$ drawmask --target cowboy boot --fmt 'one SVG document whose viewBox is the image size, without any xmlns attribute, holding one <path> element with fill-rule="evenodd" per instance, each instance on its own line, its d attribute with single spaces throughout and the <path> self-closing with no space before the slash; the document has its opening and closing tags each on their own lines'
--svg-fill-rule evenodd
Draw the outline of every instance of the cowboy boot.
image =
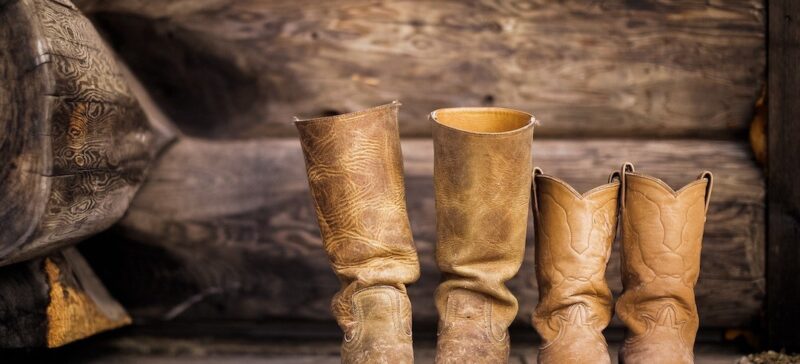
<svg viewBox="0 0 800 364">
<path fill-rule="evenodd" d="M 405 285 L 416 281 L 419 276 L 419 264 L 407 216 L 397 118 L 399 103 L 394 103 L 348 114 L 297 121 L 310 186 L 324 246 L 334 271 L 342 283 L 341 289 L 332 300 L 332 311 L 344 333 L 341 355 L 343 363 L 413 363 L 411 328 L 411 308 Z"/>
<path fill-rule="evenodd" d="M 621 173 L 622 187 L 620 200 L 622 225 L 622 264 L 623 292 L 616 305 L 616 312 L 628 329 L 626 339 L 620 352 L 620 362 L 629 364 L 648 363 L 693 363 L 693 347 L 699 322 L 694 293 L 694 287 L 699 276 L 702 237 L 712 186 L 712 176 L 710 172 L 703 172 L 696 181 L 690 183 L 676 192 L 661 180 L 643 174 L 635 173 L 632 165 L 626 162 Z"/>
<path fill-rule="evenodd" d="M 536 167 L 532 192 L 536 239 L 535 252 L 535 263 L 539 294 L 539 300 L 533 316 L 533 323 L 543 342 L 538 353 L 538 363 L 610 363 L 608 348 L 602 332 L 610 322 L 612 295 L 605 279 L 605 274 L 616 232 L 619 187 L 618 172 L 609 177 L 609 183 L 595 188 L 582 195 L 562 180 L 544 174 Z"/>
<path fill-rule="evenodd" d="M 523 258 L 530 197 L 531 169 L 531 148 L 533 132 L 533 119 L 531 115 L 520 111 L 498 108 L 454 108 L 434 111 L 431 115 L 434 146 L 434 171 L 437 235 L 436 259 L 443 278 L 435 293 L 436 306 L 440 316 L 436 363 L 507 363 L 509 348 L 508 327 L 516 316 L 518 303 L 504 283 L 517 273 Z"/>
</svg>

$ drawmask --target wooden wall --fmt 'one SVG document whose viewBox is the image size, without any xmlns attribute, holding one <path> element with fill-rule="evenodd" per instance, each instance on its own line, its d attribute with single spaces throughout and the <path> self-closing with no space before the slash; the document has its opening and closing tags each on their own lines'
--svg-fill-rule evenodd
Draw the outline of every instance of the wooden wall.
<svg viewBox="0 0 800 364">
<path fill-rule="evenodd" d="M 133 241 L 113 241 L 113 234 L 87 246 L 89 257 L 99 274 L 136 318 L 149 319 L 212 320 L 222 318 L 241 320 L 262 320 L 278 317 L 330 320 L 329 301 L 340 285 L 327 264 L 308 191 L 299 142 L 292 139 L 269 139 L 253 141 L 212 142 L 189 139 L 178 143 L 162 157 L 115 234 L 132 237 Z M 663 176 L 675 186 L 697 178 L 697 160 L 706 161 L 716 173 L 714 196 L 707 224 L 700 281 L 697 291 L 702 324 L 715 327 L 748 326 L 759 314 L 764 295 L 763 212 L 764 187 L 760 171 L 752 163 L 747 145 L 728 141 L 637 141 L 613 139 L 585 141 L 539 140 L 534 143 L 534 160 L 547 172 L 564 177 L 582 191 L 605 182 L 609 173 L 619 168 L 619 160 L 633 161 L 641 171 Z M 403 141 L 409 214 L 422 267 L 422 278 L 409 288 L 416 320 L 436 323 L 433 295 L 439 276 L 434 260 L 435 230 L 432 170 L 432 145 L 429 139 Z M 533 230 L 529 225 L 528 246 L 523 270 L 510 284 L 522 305 L 517 319 L 527 322 L 538 297 L 533 269 Z M 615 293 L 622 291 L 617 245 L 606 277 Z"/>
<path fill-rule="evenodd" d="M 619 136 L 728 137 L 747 130 L 754 102 L 764 78 L 764 3 L 760 0 L 702 1 L 564 1 L 474 0 L 470 1 L 262 0 L 176 0 L 156 2 L 139 0 L 77 0 L 77 4 L 90 13 L 148 88 L 155 93 L 165 111 L 191 135 L 218 138 L 251 138 L 258 135 L 293 136 L 292 117 L 353 111 L 398 99 L 405 104 L 400 122 L 404 136 L 418 137 L 430 135 L 426 115 L 433 109 L 450 106 L 499 105 L 529 110 L 545 123 L 538 136 L 579 137 Z"/>
<path fill-rule="evenodd" d="M 583 1 L 332 1 L 176 0 L 164 2 L 109 0 L 80 0 L 75 3 L 89 14 L 142 83 L 157 105 L 186 134 L 163 153 L 117 229 L 81 247 L 98 274 L 137 320 L 250 320 L 284 318 L 332 320 L 327 304 L 339 284 L 327 264 L 310 204 L 299 146 L 290 117 L 349 112 L 395 99 L 403 101 L 400 118 L 406 167 L 409 212 L 422 265 L 422 279 L 410 288 L 416 321 L 436 322 L 432 298 L 438 275 L 432 259 L 435 239 L 432 180 L 432 148 L 426 116 L 433 108 L 468 105 L 510 106 L 533 112 L 544 123 L 535 131 L 534 163 L 584 189 L 599 184 L 624 161 L 637 162 L 637 169 L 664 178 L 675 187 L 690 180 L 705 168 L 715 172 L 716 185 L 707 225 L 698 295 L 702 325 L 709 327 L 748 327 L 759 319 L 764 299 L 764 180 L 745 140 L 755 101 L 764 83 L 764 5 L 762 1 Z M 536 301 L 530 232 L 525 266 L 510 285 L 522 303 L 519 319 L 526 322 Z M 607 277 L 615 293 L 620 293 L 619 261 L 615 252 Z"/>
</svg>

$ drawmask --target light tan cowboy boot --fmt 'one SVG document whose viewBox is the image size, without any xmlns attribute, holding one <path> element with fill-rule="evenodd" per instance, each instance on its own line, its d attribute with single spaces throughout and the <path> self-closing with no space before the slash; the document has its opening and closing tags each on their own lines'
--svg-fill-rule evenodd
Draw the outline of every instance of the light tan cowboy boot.
<svg viewBox="0 0 800 364">
<path fill-rule="evenodd" d="M 348 114 L 300 121 L 296 122 L 305 158 L 308 178 L 325 249 L 330 259 L 332 267 L 342 283 L 342 288 L 333 299 L 332 310 L 344 334 L 341 354 L 343 363 L 413 363 L 413 354 L 411 332 L 411 308 L 405 285 L 416 281 L 419 276 L 419 264 L 407 216 L 397 118 L 399 103 L 394 103 Z"/>
<path fill-rule="evenodd" d="M 520 111 L 498 108 L 453 108 L 434 111 L 431 116 L 433 126 L 435 195 L 437 219 L 437 237 L 436 260 L 442 275 L 442 281 L 436 291 L 435 302 L 440 316 L 436 363 L 507 363 L 510 342 L 507 329 L 517 314 L 518 302 L 504 283 L 517 273 L 523 258 L 530 198 L 531 168 L 531 148 L 533 133 L 533 119 L 531 115 Z"/>
<path fill-rule="evenodd" d="M 643 174 L 635 173 L 632 165 L 626 162 L 622 171 L 622 189 L 620 198 L 622 226 L 622 264 L 623 292 L 616 305 L 616 312 L 629 331 L 620 353 L 620 362 L 628 364 L 693 363 L 693 347 L 699 322 L 694 293 L 694 287 L 699 276 L 702 238 L 712 185 L 712 176 L 710 172 L 703 172 L 696 181 L 690 183 L 676 192 L 661 180 Z"/>
<path fill-rule="evenodd" d="M 582 195 L 564 181 L 544 174 L 537 167 L 534 172 L 533 195 L 533 208 L 536 233 L 535 262 L 539 293 L 539 300 L 533 316 L 533 323 L 543 342 L 538 354 L 538 364 L 576 363 L 610 363 L 608 348 L 602 332 L 610 322 L 612 295 L 605 279 L 605 274 L 617 228 L 618 197 L 620 184 L 617 172 L 609 178 L 609 183 L 595 188 Z"/>
</svg>

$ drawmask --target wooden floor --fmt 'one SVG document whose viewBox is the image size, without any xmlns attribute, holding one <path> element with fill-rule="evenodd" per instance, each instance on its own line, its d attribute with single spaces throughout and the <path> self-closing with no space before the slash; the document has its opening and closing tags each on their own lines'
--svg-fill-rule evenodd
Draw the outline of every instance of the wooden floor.
<svg viewBox="0 0 800 364">
<path fill-rule="evenodd" d="M 137 354 L 118 354 L 104 355 L 81 361 L 88 364 L 112 363 L 119 364 L 160 364 L 219 363 L 232 364 L 236 363 L 247 364 L 336 364 L 340 363 L 338 355 L 338 343 L 311 343 L 304 345 L 275 346 L 267 344 L 252 352 L 210 355 L 204 353 L 205 349 L 201 343 L 190 343 L 188 347 L 182 348 L 188 351 L 175 354 L 171 353 Z M 697 347 L 696 364 L 728 364 L 735 363 L 742 356 L 729 349 L 705 344 Z M 532 348 L 513 350 L 509 364 L 528 364 L 536 363 L 536 350 Z M 435 352 L 433 345 L 419 345 L 415 351 L 416 363 L 433 363 Z M 617 363 L 617 351 L 619 344 L 613 344 L 612 363 Z"/>
<path fill-rule="evenodd" d="M 210 335 L 207 327 L 189 331 L 185 328 L 169 329 L 154 328 L 144 329 L 129 328 L 102 335 L 54 350 L 0 353 L 3 362 L 47 363 L 118 364 L 187 364 L 191 363 L 256 364 L 329 364 L 339 363 L 339 342 L 328 326 L 313 332 L 300 325 L 295 330 L 303 335 L 274 335 L 272 329 L 266 330 L 260 328 L 246 332 L 240 327 L 214 329 Z M 732 344 L 714 340 L 715 335 L 701 333 L 695 351 L 697 364 L 735 363 L 744 355 Z M 509 364 L 527 364 L 536 363 L 536 338 L 529 330 L 517 333 L 512 332 L 512 351 Z M 430 332 L 425 331 L 415 337 L 415 354 L 417 363 L 433 363 L 435 352 L 435 339 Z M 612 363 L 616 363 L 621 334 L 612 332 L 607 334 L 611 343 Z M 176 335 L 181 332 L 188 334 Z"/>
</svg>

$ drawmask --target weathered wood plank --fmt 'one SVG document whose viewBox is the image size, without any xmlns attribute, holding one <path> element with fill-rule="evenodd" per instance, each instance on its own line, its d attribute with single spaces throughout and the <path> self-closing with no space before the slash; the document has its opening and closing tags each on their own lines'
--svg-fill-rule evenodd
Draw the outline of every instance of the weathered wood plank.
<svg viewBox="0 0 800 364">
<path fill-rule="evenodd" d="M 800 59 L 800 2 L 784 0 L 770 1 L 769 10 L 769 38 L 768 131 L 768 192 L 767 228 L 769 240 L 767 257 L 768 261 L 767 283 L 769 287 L 767 298 L 767 337 L 770 348 L 795 352 L 800 351 L 800 286 L 798 279 L 800 275 L 800 184 L 800 144 L 797 139 L 800 134 Z"/>
<path fill-rule="evenodd" d="M 272 317 L 330 319 L 329 300 L 339 286 L 324 254 L 308 192 L 301 151 L 297 140 L 274 139 L 219 142 L 185 139 L 168 148 L 132 204 L 115 235 L 108 235 L 84 249 L 102 278 L 136 318 L 147 319 L 266 319 Z M 534 142 L 534 161 L 549 173 L 560 175 L 581 190 L 600 184 L 627 159 L 637 164 L 638 170 L 659 176 L 674 185 L 694 179 L 703 168 L 715 172 L 716 184 L 706 230 L 700 282 L 697 291 L 703 326 L 747 326 L 759 315 L 764 295 L 764 201 L 764 184 L 760 171 L 751 159 L 746 143 L 717 141 L 544 140 Z M 439 277 L 434 261 L 435 217 L 432 178 L 432 145 L 430 140 L 408 140 L 403 142 L 408 209 L 422 266 L 422 279 L 409 287 L 416 321 L 436 323 L 432 294 Z M 522 272 L 509 284 L 521 303 L 519 319 L 526 322 L 537 300 L 533 266 L 533 233 L 529 228 L 528 248 Z M 614 252 L 608 276 L 613 292 L 621 292 L 618 251 Z"/>
<path fill-rule="evenodd" d="M 55 253 L 43 258 L 0 268 L 0 348 L 57 347 L 101 332 L 129 324 L 131 320 L 124 309 L 110 296 L 81 255 L 73 248 L 68 248 L 63 251 Z"/>
<path fill-rule="evenodd" d="M 243 339 L 239 336 L 219 335 L 214 331 L 212 340 L 197 335 L 197 327 L 189 326 L 182 331 L 169 334 L 154 332 L 147 334 L 133 331 L 124 336 L 98 338 L 89 346 L 66 348 L 56 353 L 52 351 L 39 352 L 19 357 L 26 362 L 57 362 L 61 364 L 210 364 L 340 364 L 340 335 L 337 329 L 330 338 L 300 338 L 293 340 L 277 340 L 270 338 Z M 734 345 L 713 342 L 705 342 L 701 339 L 695 346 L 695 364 L 732 364 L 743 355 Z M 508 364 L 536 364 L 538 340 L 527 335 L 520 335 L 511 329 L 512 344 Z M 415 331 L 414 342 L 415 363 L 427 364 L 434 362 L 436 347 L 435 337 L 424 337 Z M 617 362 L 621 339 L 609 339 L 609 349 L 612 364 Z M 258 331 L 262 324 L 238 327 L 237 333 Z M 94 349 L 92 355 L 87 355 L 88 348 Z"/>
<path fill-rule="evenodd" d="M 190 134 L 208 137 L 294 136 L 291 117 L 353 111 L 399 98 L 406 104 L 399 125 L 404 136 L 429 136 L 428 111 L 448 106 L 501 105 L 530 111 L 551 126 L 539 136 L 704 136 L 717 138 L 745 133 L 763 80 L 765 17 L 763 0 L 737 0 L 724 2 L 643 0 L 639 1 L 413 1 L 409 2 L 346 0 L 320 2 L 315 0 L 271 1 L 176 0 L 162 3 L 142 0 L 78 0 L 79 4 L 110 37 L 112 43 L 145 83 L 168 114 Z"/>
<path fill-rule="evenodd" d="M 0 88 L 0 193 L 0 266 L 40 256 L 105 229 L 121 217 L 142 181 L 151 160 L 172 137 L 170 133 L 152 125 L 139 106 L 112 54 L 88 20 L 67 0 L 0 0 L 0 45 L 4 50 L 0 55 L 0 73 L 4 80 Z"/>
</svg>

